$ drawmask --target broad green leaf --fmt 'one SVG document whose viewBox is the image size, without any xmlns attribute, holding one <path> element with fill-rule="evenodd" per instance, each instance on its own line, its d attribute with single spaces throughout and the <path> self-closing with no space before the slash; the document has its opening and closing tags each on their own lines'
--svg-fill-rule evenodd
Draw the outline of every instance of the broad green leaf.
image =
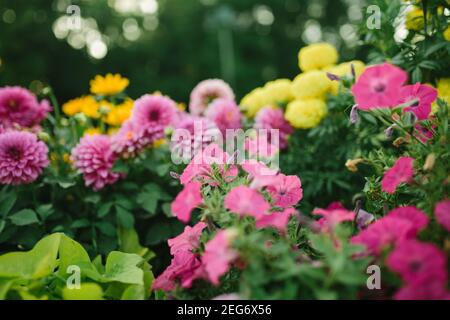
<svg viewBox="0 0 450 320">
<path fill-rule="evenodd" d="M 117 217 L 119 224 L 126 228 L 133 228 L 134 224 L 134 217 L 132 214 L 132 213 L 125 209 L 120 206 L 116 205 L 116 209 Z"/>
<path fill-rule="evenodd" d="M 9 217 L 12 223 L 18 226 L 30 225 L 31 224 L 37 223 L 40 221 L 39 220 L 36 214 L 33 210 L 29 209 L 23 209 Z"/>
<path fill-rule="evenodd" d="M 3 230 L 6 224 L 7 223 L 3 220 L 0 220 L 0 235 Z"/>
<path fill-rule="evenodd" d="M 6 217 L 14 205 L 17 199 L 17 196 L 14 192 L 3 197 L 2 198 L 0 204 L 0 215 L 3 215 L 1 216 Z"/>
<path fill-rule="evenodd" d="M 41 219 L 44 220 L 47 218 L 54 212 L 52 204 L 46 204 L 44 205 L 40 205 L 36 210 L 36 211 Z"/>
<path fill-rule="evenodd" d="M 79 288 L 75 288 L 71 289 L 67 287 L 63 287 L 62 295 L 64 300 L 103 300 L 103 292 L 102 287 L 95 283 L 82 283 Z"/>
<path fill-rule="evenodd" d="M 0 279 L 0 300 L 5 300 L 6 297 L 9 290 L 13 284 L 14 282 L 14 280 L 8 279 Z"/>
<path fill-rule="evenodd" d="M 85 250 L 79 243 L 62 234 L 59 249 L 59 258 L 60 262 L 58 272 L 59 275 L 64 278 L 65 278 L 71 275 L 67 272 L 69 266 L 73 265 L 77 265 L 81 269 L 82 265 L 84 267 L 91 265 L 91 261 L 88 254 Z"/>
<path fill-rule="evenodd" d="M 140 285 L 129 285 L 124 291 L 121 297 L 121 300 L 144 300 L 145 298 L 145 290 L 144 286 Z"/>
<path fill-rule="evenodd" d="M 114 203 L 108 202 L 103 204 L 102 204 L 97 212 L 97 216 L 101 218 L 102 217 L 106 216 L 110 211 L 113 204 Z"/>
<path fill-rule="evenodd" d="M 124 253 L 116 251 L 112 251 L 108 256 L 105 267 L 104 279 L 111 281 L 116 281 L 124 283 L 134 284 L 138 284 L 143 285 L 144 271 L 136 266 L 144 262 L 143 258 L 135 254 Z"/>
</svg>

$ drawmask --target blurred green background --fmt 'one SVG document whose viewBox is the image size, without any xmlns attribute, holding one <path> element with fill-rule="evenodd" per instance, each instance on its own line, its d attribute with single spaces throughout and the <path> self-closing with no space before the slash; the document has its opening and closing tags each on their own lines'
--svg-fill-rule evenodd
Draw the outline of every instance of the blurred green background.
<svg viewBox="0 0 450 320">
<path fill-rule="evenodd" d="M 297 64 L 297 51 L 306 44 L 321 41 L 331 42 L 338 47 L 342 61 L 357 57 L 356 47 L 358 40 L 356 25 L 362 20 L 364 0 L 81 0 L 77 1 L 61 0 L 0 0 L 0 85 L 22 85 L 38 93 L 47 83 L 52 86 L 61 102 L 89 92 L 89 81 L 97 74 L 120 73 L 130 79 L 129 95 L 135 99 L 144 93 L 159 90 L 179 101 L 187 101 L 191 90 L 201 79 L 218 77 L 224 79 L 231 84 L 239 98 L 253 88 L 278 77 L 293 78 L 299 71 Z M 79 7 L 80 19 L 76 20 Z"/>
</svg>

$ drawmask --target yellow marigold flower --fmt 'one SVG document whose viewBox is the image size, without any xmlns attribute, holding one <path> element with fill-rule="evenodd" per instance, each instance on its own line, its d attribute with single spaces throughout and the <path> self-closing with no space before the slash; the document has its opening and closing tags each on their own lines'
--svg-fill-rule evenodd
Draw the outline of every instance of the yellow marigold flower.
<svg viewBox="0 0 450 320">
<path fill-rule="evenodd" d="M 278 80 L 271 81 L 265 84 L 263 88 L 265 92 L 266 98 L 268 99 L 267 104 L 275 105 L 279 103 L 286 103 L 291 101 L 295 98 L 292 93 L 292 82 L 288 79 L 276 79 Z"/>
<path fill-rule="evenodd" d="M 240 104 L 241 108 L 246 114 L 249 118 L 253 118 L 259 110 L 267 104 L 266 91 L 261 88 L 256 88 L 245 96 L 241 101 Z"/>
<path fill-rule="evenodd" d="M 442 78 L 437 81 L 437 83 L 438 97 L 442 99 L 448 104 L 450 105 L 450 78 Z"/>
<path fill-rule="evenodd" d="M 445 40 L 450 41 L 450 26 L 448 26 L 444 32 L 443 35 Z"/>
<path fill-rule="evenodd" d="M 133 109 L 134 101 L 131 99 L 127 99 L 122 103 L 116 106 L 111 106 L 111 108 L 105 119 L 106 123 L 112 126 L 119 126 L 126 120 L 130 117 L 132 109 Z"/>
<path fill-rule="evenodd" d="M 338 53 L 335 47 L 327 43 L 316 43 L 303 48 L 300 50 L 298 56 L 300 69 L 304 71 L 304 72 L 312 70 L 322 69 L 329 66 L 334 65 L 338 60 Z"/>
<path fill-rule="evenodd" d="M 317 126 L 325 116 L 327 113 L 327 107 L 324 101 L 319 99 L 309 99 L 307 100 L 295 100 L 288 104 L 287 109 L 285 115 L 286 120 L 295 128 L 306 129 L 312 128 Z"/>
<path fill-rule="evenodd" d="M 417 6 L 413 6 L 411 10 L 409 10 L 406 14 L 406 19 L 405 24 L 407 29 L 410 30 L 418 31 L 423 29 L 424 27 L 424 19 L 423 10 Z"/>
<path fill-rule="evenodd" d="M 90 135 L 101 134 L 101 132 L 100 128 L 94 127 L 90 128 L 89 128 L 84 131 L 84 135 Z"/>
<path fill-rule="evenodd" d="M 355 61 L 351 61 L 339 64 L 339 65 L 328 68 L 325 70 L 328 72 L 338 76 L 341 77 L 347 76 L 351 74 L 351 65 L 353 65 L 355 71 L 356 79 L 358 79 L 365 69 L 365 64 L 362 62 L 358 60 L 353 60 Z M 330 79 L 331 83 L 330 86 L 332 94 L 337 95 L 339 88 L 339 84 L 341 84 L 337 81 L 331 81 Z"/>
<path fill-rule="evenodd" d="M 81 112 L 82 110 L 83 105 L 90 102 L 91 99 L 94 99 L 90 96 L 84 96 L 70 100 L 64 104 L 63 103 L 62 109 L 65 114 L 69 116 L 72 116 L 76 114 Z"/>
<path fill-rule="evenodd" d="M 94 79 L 90 81 L 90 90 L 92 94 L 101 95 L 114 95 L 119 93 L 123 91 L 129 85 L 129 81 L 127 78 L 123 78 L 120 74 L 113 74 L 109 73 L 105 76 L 97 75 Z"/>
<path fill-rule="evenodd" d="M 82 104 L 81 105 L 81 112 L 85 114 L 88 117 L 96 119 L 100 117 L 99 110 L 100 104 L 91 96 L 86 96 Z"/>
<path fill-rule="evenodd" d="M 325 95 L 329 90 L 331 86 L 331 82 L 324 71 L 313 70 L 299 75 L 293 80 L 292 85 L 292 94 L 298 99 L 323 99 Z"/>
</svg>

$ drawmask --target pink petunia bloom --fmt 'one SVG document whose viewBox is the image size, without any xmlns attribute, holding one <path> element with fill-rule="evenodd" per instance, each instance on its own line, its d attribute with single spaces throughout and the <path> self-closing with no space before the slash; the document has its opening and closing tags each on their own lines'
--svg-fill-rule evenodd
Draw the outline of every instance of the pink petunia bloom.
<svg viewBox="0 0 450 320">
<path fill-rule="evenodd" d="M 414 113 L 418 120 L 423 120 L 427 119 L 431 111 L 432 107 L 432 103 L 436 100 L 437 96 L 437 90 L 430 86 L 419 84 L 421 83 L 417 83 L 413 85 L 408 85 L 403 87 L 400 92 L 400 98 L 398 104 L 401 104 L 416 100 L 418 101 L 410 106 L 404 108 L 404 111 Z"/>
<path fill-rule="evenodd" d="M 220 134 L 220 130 L 212 120 L 202 117 L 197 117 L 190 115 L 186 116 L 175 125 L 173 133 L 171 137 L 171 142 L 170 146 L 172 154 L 176 155 L 180 158 L 188 161 L 190 160 L 209 145 L 217 141 Z"/>
<path fill-rule="evenodd" d="M 51 110 L 50 103 L 46 100 L 44 100 L 39 103 L 35 96 L 29 91 L 21 87 L 15 86 L 13 87 L 6 87 L 0 88 L 0 122 L 6 127 L 12 127 L 16 124 L 22 127 L 32 127 L 38 125 L 46 116 Z"/>
<path fill-rule="evenodd" d="M 387 216 L 391 218 L 399 218 L 404 219 L 412 223 L 412 232 L 418 233 L 426 227 L 428 223 L 428 218 L 426 214 L 422 211 L 413 206 L 406 206 L 404 207 L 400 207 L 393 210 L 389 212 Z"/>
<path fill-rule="evenodd" d="M 230 100 L 234 100 L 235 97 L 232 89 L 227 83 L 222 80 L 218 79 L 209 79 L 199 82 L 196 87 L 192 91 L 190 96 L 190 100 L 189 109 L 191 114 L 198 116 L 203 114 L 206 110 L 210 104 L 212 102 L 219 98 Z"/>
<path fill-rule="evenodd" d="M 199 240 L 203 230 L 206 226 L 206 224 L 202 222 L 198 222 L 195 226 L 191 227 L 190 226 L 186 226 L 183 233 L 174 238 L 168 240 L 168 246 L 169 244 L 171 254 L 174 255 L 179 251 L 183 250 L 186 251 L 191 251 L 199 246 Z"/>
<path fill-rule="evenodd" d="M 344 208 L 341 203 L 337 202 L 333 202 L 325 209 L 320 208 L 316 208 L 313 210 L 313 214 L 323 216 L 317 222 L 322 232 L 330 232 L 340 223 L 347 221 L 353 221 L 355 218 L 355 212 L 351 211 Z"/>
<path fill-rule="evenodd" d="M 246 186 L 239 186 L 232 189 L 226 196 L 224 202 L 225 208 L 237 214 L 242 215 L 249 215 L 254 217 L 258 219 L 268 212 L 270 208 L 269 204 L 259 192 Z"/>
<path fill-rule="evenodd" d="M 225 138 L 228 129 L 237 129 L 241 128 L 241 122 L 242 118 L 239 107 L 237 105 L 233 100 L 229 100 L 220 98 L 213 101 L 209 106 L 205 113 L 206 117 L 214 122 L 224 136 Z"/>
<path fill-rule="evenodd" d="M 406 82 L 408 77 L 406 72 L 397 67 L 387 63 L 383 63 L 383 64 L 372 66 L 365 69 L 352 88 L 352 92 L 359 109 L 364 110 L 369 110 L 375 108 L 386 108 L 395 106 L 398 102 L 403 84 Z"/>
<path fill-rule="evenodd" d="M 238 252 L 230 247 L 234 235 L 231 230 L 220 230 L 213 239 L 206 243 L 205 247 L 205 251 L 202 257 L 202 263 L 209 279 L 214 285 L 218 285 L 220 277 L 228 271 L 232 262 L 238 258 Z"/>
<path fill-rule="evenodd" d="M 250 138 L 246 138 L 244 142 L 244 149 L 248 152 L 251 157 L 255 157 L 270 158 L 274 156 L 279 150 L 279 146 L 276 145 L 269 142 L 269 135 L 260 134 L 255 137 Z"/>
<path fill-rule="evenodd" d="M 248 173 L 249 177 L 249 178 L 253 179 L 258 178 L 262 176 L 269 176 L 274 177 L 278 174 L 278 170 L 272 169 L 266 166 L 263 162 L 253 159 L 242 161 L 241 166 L 244 171 Z"/>
<path fill-rule="evenodd" d="M 177 251 L 172 259 L 171 263 L 161 275 L 157 277 L 153 283 L 152 288 L 154 290 L 173 291 L 176 287 L 178 283 L 181 284 L 182 287 L 187 288 L 191 287 L 192 283 L 196 276 L 197 271 L 201 267 L 201 263 L 199 259 L 192 252 L 181 250 L 183 251 Z"/>
<path fill-rule="evenodd" d="M 11 185 L 27 184 L 36 180 L 42 172 L 44 168 L 48 166 L 49 162 L 48 157 L 48 149 L 45 143 L 38 140 L 36 135 L 28 132 L 20 131 L 7 131 L 0 134 L 0 184 L 13 184 Z"/>
<path fill-rule="evenodd" d="M 274 212 L 260 216 L 256 221 L 256 228 L 260 229 L 267 227 L 273 227 L 281 233 L 285 233 L 291 216 L 298 213 L 294 208 L 288 208 L 281 212 Z"/>
<path fill-rule="evenodd" d="M 424 243 L 414 239 L 410 239 L 397 244 L 397 245 L 387 258 L 386 262 L 389 268 L 399 274 L 407 284 L 415 284 L 422 283 L 425 281 L 434 281 L 442 283 L 446 283 L 447 279 L 447 259 L 445 254 L 437 247 L 433 244 L 429 243 Z"/>
<path fill-rule="evenodd" d="M 176 197 L 171 206 L 172 213 L 181 221 L 185 223 L 189 222 L 192 212 L 197 206 L 203 202 L 201 191 L 201 183 L 197 182 L 190 182 L 185 185 L 183 189 Z"/>
<path fill-rule="evenodd" d="M 436 220 L 448 231 L 450 231 L 450 200 L 446 199 L 441 201 L 436 204 L 434 212 L 435 214 Z"/>
<path fill-rule="evenodd" d="M 270 107 L 264 107 L 256 114 L 254 127 L 257 129 L 267 129 L 269 135 L 268 139 L 269 143 L 280 146 L 280 149 L 284 149 L 288 147 L 288 138 L 294 131 L 293 127 L 289 123 L 284 116 L 283 110 Z M 279 141 L 273 141 L 270 130 L 273 129 L 278 130 Z"/>
<path fill-rule="evenodd" d="M 113 165 L 117 157 L 111 148 L 111 144 L 109 136 L 103 135 L 85 135 L 80 141 L 78 145 L 72 150 L 71 157 L 74 167 L 78 169 L 83 175 L 87 187 L 92 187 L 95 192 L 103 188 L 107 185 L 115 183 L 122 175 L 119 173 L 112 172 Z"/>
<path fill-rule="evenodd" d="M 125 158 L 129 158 L 135 156 L 141 151 L 152 143 L 152 140 L 144 131 L 139 129 L 132 121 L 126 120 L 122 125 L 120 129 L 111 137 L 111 147 L 114 152 L 119 155 Z"/>
<path fill-rule="evenodd" d="M 421 283 L 417 283 L 403 287 L 394 295 L 394 300 L 450 300 L 450 292 L 446 289 L 444 284 L 440 282 L 436 281 L 424 281 Z"/>
<path fill-rule="evenodd" d="M 386 171 L 381 182 L 381 189 L 385 192 L 392 194 L 394 193 L 396 189 L 401 183 L 408 182 L 412 179 L 414 173 L 413 168 L 413 163 L 414 159 L 410 157 L 400 157 L 395 163 L 393 167 Z"/>
<path fill-rule="evenodd" d="M 421 142 L 426 143 L 431 139 L 433 138 L 433 132 L 424 126 L 419 123 L 417 123 L 414 125 L 414 129 L 413 136 L 414 136 L 420 140 Z M 435 125 L 433 125 L 433 130 L 435 127 Z"/>
<path fill-rule="evenodd" d="M 271 196 L 274 201 L 274 204 L 282 208 L 287 208 L 291 206 L 294 206 L 302 199 L 303 193 L 301 186 L 301 182 L 298 176 L 292 175 L 287 176 L 283 174 L 278 174 L 275 184 L 268 185 L 266 189 Z"/>
</svg>

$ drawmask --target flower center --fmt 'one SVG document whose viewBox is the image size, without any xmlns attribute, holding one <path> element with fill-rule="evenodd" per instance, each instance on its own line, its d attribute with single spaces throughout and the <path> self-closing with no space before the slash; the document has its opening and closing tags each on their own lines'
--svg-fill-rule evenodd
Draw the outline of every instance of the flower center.
<svg viewBox="0 0 450 320">
<path fill-rule="evenodd" d="M 14 160 L 16 161 L 20 160 L 20 159 L 22 155 L 21 151 L 16 147 L 10 147 L 7 152 L 10 157 Z"/>
<path fill-rule="evenodd" d="M 14 100 L 9 100 L 8 105 L 10 108 L 11 109 L 15 110 L 15 108 L 16 110 L 18 105 L 17 102 Z"/>
<path fill-rule="evenodd" d="M 382 83 L 379 83 L 375 85 L 374 88 L 375 92 L 381 93 L 382 92 L 386 89 L 386 85 Z"/>
<path fill-rule="evenodd" d="M 155 110 L 152 110 L 149 115 L 149 120 L 151 121 L 155 121 L 159 120 L 160 116 L 160 115 L 159 111 Z"/>
<path fill-rule="evenodd" d="M 410 268 L 413 272 L 417 272 L 419 271 L 421 267 L 421 263 L 418 261 L 412 261 L 409 266 Z"/>
</svg>

